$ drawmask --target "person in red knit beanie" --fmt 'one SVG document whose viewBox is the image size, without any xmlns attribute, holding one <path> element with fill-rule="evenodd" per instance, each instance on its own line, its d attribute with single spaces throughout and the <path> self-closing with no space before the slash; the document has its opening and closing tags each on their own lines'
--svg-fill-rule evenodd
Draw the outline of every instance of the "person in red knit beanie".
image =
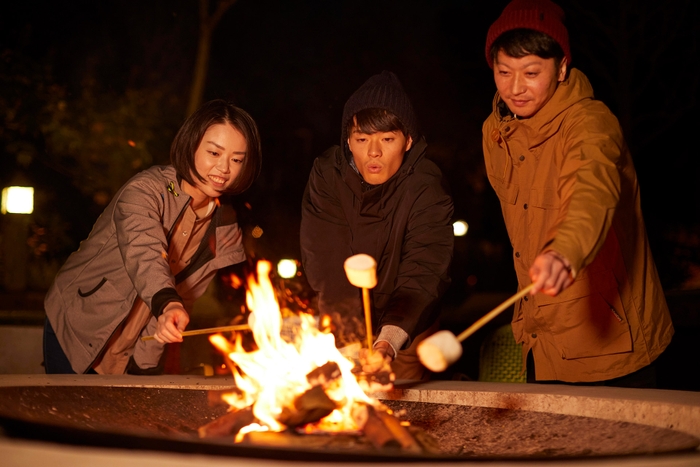
<svg viewBox="0 0 700 467">
<path fill-rule="evenodd" d="M 498 196 L 513 249 L 514 265 L 520 288 L 533 284 L 532 291 L 516 304 L 512 321 L 515 340 L 523 346 L 523 361 L 529 383 L 546 381 L 636 387 L 656 387 L 655 361 L 670 343 L 674 330 L 649 245 L 640 206 L 639 186 L 632 159 L 617 119 L 602 102 L 595 100 L 590 82 L 581 71 L 571 67 L 572 57 L 563 9 L 549 0 L 511 0 L 487 32 L 485 52 L 487 62 L 492 69 L 497 90 L 491 113 L 483 125 L 483 147 L 488 179 Z"/>
</svg>

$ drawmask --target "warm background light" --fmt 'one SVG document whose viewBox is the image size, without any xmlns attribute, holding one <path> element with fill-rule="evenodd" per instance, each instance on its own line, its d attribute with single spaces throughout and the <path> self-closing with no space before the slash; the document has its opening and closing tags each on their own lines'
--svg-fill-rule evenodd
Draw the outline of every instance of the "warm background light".
<svg viewBox="0 0 700 467">
<path fill-rule="evenodd" d="M 10 213 L 23 214 L 29 214 L 33 212 L 33 202 L 34 188 L 30 187 L 25 187 L 14 186 L 4 188 L 2 191 L 1 212 L 4 214 Z"/>
<path fill-rule="evenodd" d="M 284 259 L 279 261 L 277 267 L 277 271 L 279 276 L 285 279 L 291 278 L 295 276 L 297 272 L 297 266 L 296 261 L 288 259 Z"/>
<path fill-rule="evenodd" d="M 252 233 L 253 238 L 260 238 L 263 234 L 263 229 L 259 226 L 256 225 L 252 230 L 251 235 Z"/>
<path fill-rule="evenodd" d="M 459 220 L 453 223 L 454 235 L 457 236 L 465 236 L 468 230 L 468 225 L 465 221 L 461 220 Z"/>
</svg>

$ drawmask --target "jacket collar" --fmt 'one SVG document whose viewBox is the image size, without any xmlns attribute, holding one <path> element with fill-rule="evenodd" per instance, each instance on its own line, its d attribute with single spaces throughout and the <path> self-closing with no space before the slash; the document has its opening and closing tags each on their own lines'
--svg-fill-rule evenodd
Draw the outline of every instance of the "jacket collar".
<svg viewBox="0 0 700 467">
<path fill-rule="evenodd" d="M 377 195 L 384 196 L 384 194 L 393 192 L 400 183 L 409 175 L 413 172 L 415 167 L 425 156 L 427 145 L 425 138 L 421 138 L 420 140 L 414 143 L 412 148 L 404 155 L 404 159 L 397 173 L 384 183 L 380 185 L 370 185 L 365 182 L 357 169 L 351 165 L 352 155 L 347 147 L 342 149 L 339 147 L 334 147 L 335 155 L 335 165 L 344 180 L 354 193 L 358 197 Z"/>
<path fill-rule="evenodd" d="M 559 130 L 560 121 L 567 110 L 574 105 L 584 100 L 593 98 L 593 89 L 587 77 L 579 69 L 572 68 L 567 79 L 560 83 L 551 99 L 532 117 L 525 119 L 514 119 L 534 130 L 535 139 L 531 142 L 536 145 L 547 139 Z M 493 112 L 499 124 L 514 120 L 512 113 L 508 111 L 503 114 L 498 107 L 504 107 L 504 103 L 497 92 L 493 102 Z"/>
</svg>

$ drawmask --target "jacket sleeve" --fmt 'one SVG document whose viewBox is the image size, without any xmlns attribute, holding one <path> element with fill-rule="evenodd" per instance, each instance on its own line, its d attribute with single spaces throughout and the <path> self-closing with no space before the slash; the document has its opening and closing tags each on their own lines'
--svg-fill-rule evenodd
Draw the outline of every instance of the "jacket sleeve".
<svg viewBox="0 0 700 467">
<path fill-rule="evenodd" d="M 439 312 L 438 302 L 450 284 L 449 270 L 453 255 L 454 241 L 454 233 L 452 225 L 453 202 L 451 197 L 442 186 L 440 178 L 436 177 L 433 182 L 420 187 L 420 191 L 412 207 L 405 235 L 395 288 L 380 319 L 379 328 L 385 325 L 397 325 L 410 335 L 405 347 L 410 345 L 411 340 L 424 331 L 434 322 Z"/>
<path fill-rule="evenodd" d="M 149 307 L 157 318 L 166 304 L 175 301 L 183 302 L 175 290 L 175 282 L 168 263 L 168 248 L 165 228 L 162 224 L 161 215 L 163 202 L 159 192 L 148 179 L 132 180 L 121 192 L 114 208 L 113 217 L 118 245 L 126 271 L 140 297 Z"/>
<path fill-rule="evenodd" d="M 617 120 L 604 105 L 596 102 L 596 107 L 573 114 L 566 122 L 562 129 L 563 141 L 562 154 L 563 158 L 558 186 L 561 206 L 559 216 L 547 235 L 547 240 L 542 251 L 553 250 L 561 254 L 570 261 L 574 275 L 587 265 L 591 263 L 602 246 L 609 230 L 619 201 L 621 188 L 620 157 L 625 145 Z"/>
<path fill-rule="evenodd" d="M 353 254 L 351 248 L 352 237 L 350 228 L 337 195 L 337 185 L 339 178 L 333 167 L 324 167 L 323 158 L 318 158 L 314 164 L 305 191 L 302 202 L 302 215 L 300 233 L 300 243 L 303 267 L 310 285 L 319 297 L 319 308 L 322 313 L 329 313 L 333 310 L 359 310 L 360 292 L 348 282 L 343 266 L 344 261 Z"/>
</svg>

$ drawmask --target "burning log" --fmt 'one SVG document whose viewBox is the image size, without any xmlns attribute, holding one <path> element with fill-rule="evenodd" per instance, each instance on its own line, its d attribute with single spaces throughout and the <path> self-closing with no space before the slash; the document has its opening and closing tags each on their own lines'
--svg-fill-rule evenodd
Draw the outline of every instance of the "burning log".
<svg viewBox="0 0 700 467">
<path fill-rule="evenodd" d="M 354 373 L 360 387 L 367 393 L 385 392 L 393 390 L 393 383 L 395 379 L 394 373 L 390 371 L 386 371 L 382 370 L 382 371 L 369 375 L 362 372 Z"/>
<path fill-rule="evenodd" d="M 207 438 L 226 437 L 237 434 L 242 428 L 254 422 L 255 418 L 251 406 L 240 410 L 231 411 L 207 424 L 199 427 L 198 434 L 200 438 Z"/>
<path fill-rule="evenodd" d="M 207 405 L 210 407 L 216 407 L 220 406 L 225 407 L 231 407 L 223 398 L 224 395 L 237 391 L 237 389 L 235 388 L 224 390 L 209 390 L 207 393 Z"/>
<path fill-rule="evenodd" d="M 282 412 L 277 418 L 278 421 L 286 426 L 291 428 L 315 422 L 325 417 L 338 407 L 336 403 L 328 397 L 325 388 L 341 377 L 341 370 L 335 362 L 329 362 L 313 370 L 306 375 L 307 380 L 313 387 L 295 399 L 293 409 L 289 407 L 283 407 Z"/>
<path fill-rule="evenodd" d="M 283 448 L 304 446 L 309 447 L 350 447 L 354 444 L 371 444 L 376 450 L 390 450 L 401 451 L 412 454 L 440 453 L 437 443 L 429 434 L 417 427 L 405 427 L 400 420 L 383 407 L 376 408 L 369 405 L 362 404 L 355 412 L 355 416 L 363 419 L 364 425 L 361 432 L 351 434 L 345 433 L 338 433 L 308 434 L 301 427 L 294 430 L 287 430 L 280 432 L 247 432 L 241 441 L 245 444 L 258 445 Z"/>
<path fill-rule="evenodd" d="M 402 449 L 411 453 L 421 453 L 423 450 L 416 440 L 411 434 L 406 427 L 403 426 L 400 421 L 386 410 L 377 410 L 370 408 L 369 413 L 371 419 L 373 415 L 383 424 Z"/>
<path fill-rule="evenodd" d="M 328 362 L 308 373 L 306 377 L 308 382 L 313 386 L 325 386 L 341 377 L 341 372 L 337 362 Z"/>
<path fill-rule="evenodd" d="M 356 358 L 348 358 L 349 348 L 342 353 L 336 346 L 334 335 L 318 330 L 317 321 L 310 315 L 299 314 L 291 333 L 285 333 L 280 308 L 268 276 L 271 264 L 260 261 L 258 265 L 258 280 L 251 276 L 246 298 L 251 314 L 248 319 L 256 346 L 253 350 L 246 350 L 237 334 L 235 342 L 230 342 L 220 335 L 211 336 L 210 341 L 227 356 L 237 386 L 234 391 L 223 396 L 230 405 L 239 409 L 200 428 L 199 432 L 201 437 L 236 435 L 234 442 L 285 446 L 317 441 L 325 438 L 330 446 L 342 438 L 347 438 L 368 446 L 372 444 L 378 449 L 390 447 L 412 453 L 422 452 L 421 444 L 384 405 L 368 396 L 368 392 L 392 389 L 394 377 L 388 362 L 376 375 L 355 374 Z"/>
<path fill-rule="evenodd" d="M 384 422 L 377 414 L 373 407 L 368 407 L 367 420 L 364 426 L 364 435 L 368 438 L 375 448 L 379 449 L 388 448 L 401 448 L 401 443 L 396 438 Z"/>
<path fill-rule="evenodd" d="M 296 398 L 294 404 L 294 410 L 289 407 L 283 407 L 282 412 L 277 418 L 278 421 L 288 427 L 295 427 L 315 422 L 328 415 L 337 408 L 336 403 L 331 400 L 325 392 L 322 386 L 315 386 Z"/>
</svg>

